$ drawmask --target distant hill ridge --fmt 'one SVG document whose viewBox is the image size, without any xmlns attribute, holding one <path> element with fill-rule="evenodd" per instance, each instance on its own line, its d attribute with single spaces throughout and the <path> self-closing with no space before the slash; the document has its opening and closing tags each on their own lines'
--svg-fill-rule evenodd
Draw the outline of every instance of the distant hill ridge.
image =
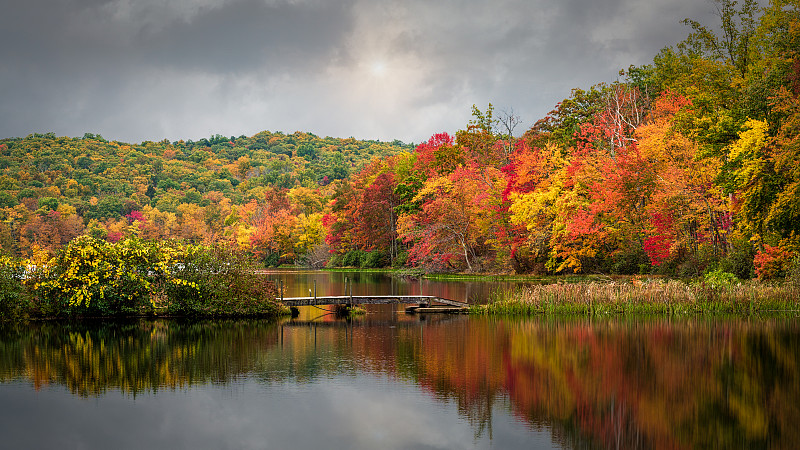
<svg viewBox="0 0 800 450">
<path fill-rule="evenodd" d="M 130 222 L 130 213 L 148 210 L 151 217 L 172 215 L 178 224 L 171 232 L 181 231 L 175 236 L 197 241 L 221 238 L 224 219 L 240 206 L 253 202 L 263 205 L 268 197 L 280 202 L 290 192 L 316 192 L 318 204 L 324 203 L 322 191 L 332 182 L 344 179 L 357 172 L 373 158 L 411 152 L 414 146 L 399 141 L 387 142 L 349 138 L 319 137 L 311 133 L 297 132 L 291 134 L 263 131 L 252 136 L 226 137 L 219 134 L 198 140 L 145 142 L 135 144 L 107 140 L 89 132 L 79 138 L 57 136 L 53 133 L 36 133 L 23 138 L 0 139 L 0 243 L 7 252 L 16 253 L 33 243 L 54 248 L 92 227 L 97 235 L 108 237 L 108 233 L 127 234 L 123 228 Z M 46 231 L 53 236 L 44 237 Z"/>
</svg>

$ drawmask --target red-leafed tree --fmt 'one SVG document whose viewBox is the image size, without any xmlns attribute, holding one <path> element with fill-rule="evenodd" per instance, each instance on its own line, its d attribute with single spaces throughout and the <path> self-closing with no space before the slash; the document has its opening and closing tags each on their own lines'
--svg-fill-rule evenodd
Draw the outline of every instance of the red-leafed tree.
<svg viewBox="0 0 800 450">
<path fill-rule="evenodd" d="M 356 244 L 361 248 L 368 251 L 381 250 L 387 250 L 392 261 L 397 255 L 396 213 L 395 208 L 398 204 L 398 199 L 395 193 L 396 184 L 395 175 L 388 166 L 385 171 L 379 173 L 371 183 L 363 189 L 362 199 L 356 212 L 359 218 L 356 229 Z"/>
<path fill-rule="evenodd" d="M 416 170 L 429 177 L 448 174 L 465 163 L 465 156 L 461 147 L 454 144 L 454 139 L 448 133 L 440 133 L 432 136 L 428 141 L 417 146 L 415 150 L 416 161 L 414 166 Z"/>
<path fill-rule="evenodd" d="M 470 271 L 478 269 L 479 258 L 486 254 L 492 234 L 491 210 L 488 205 L 492 199 L 485 186 L 484 174 L 472 169 L 461 167 L 448 175 L 428 179 L 416 198 L 422 205 L 417 213 L 402 215 L 398 221 L 398 231 L 401 238 L 410 245 L 409 254 L 415 264 L 435 269 L 458 270 L 466 269 Z M 498 170 L 495 176 L 490 178 L 500 179 Z"/>
<path fill-rule="evenodd" d="M 324 218 L 323 223 L 328 230 L 326 241 L 334 253 L 344 254 L 351 250 L 376 251 L 384 252 L 391 263 L 398 254 L 397 235 L 396 228 L 397 214 L 395 210 L 401 202 L 397 193 L 396 169 L 399 157 L 382 160 L 374 160 L 358 173 L 352 176 L 351 180 L 337 186 L 332 197 L 331 212 Z"/>
</svg>

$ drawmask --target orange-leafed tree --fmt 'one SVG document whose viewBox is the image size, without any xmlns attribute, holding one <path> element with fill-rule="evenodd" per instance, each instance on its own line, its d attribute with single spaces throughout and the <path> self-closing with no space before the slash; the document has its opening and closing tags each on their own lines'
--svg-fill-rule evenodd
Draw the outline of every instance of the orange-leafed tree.
<svg viewBox="0 0 800 450">
<path fill-rule="evenodd" d="M 652 165 L 655 175 L 655 188 L 646 208 L 651 222 L 644 245 L 652 263 L 659 266 L 669 255 L 680 257 L 694 256 L 702 245 L 708 245 L 716 255 L 721 255 L 727 250 L 727 236 L 732 225 L 722 192 L 716 184 L 721 165 L 717 159 L 703 156 L 696 142 L 684 135 L 673 125 L 684 114 L 691 112 L 691 102 L 683 96 L 667 91 L 655 100 L 647 123 L 637 129 L 638 147 L 644 158 Z"/>
<path fill-rule="evenodd" d="M 489 211 L 483 203 L 487 198 L 487 193 L 480 180 L 481 175 L 472 170 L 461 167 L 448 175 L 429 178 L 415 198 L 421 205 L 419 211 L 401 216 L 398 222 L 398 233 L 403 240 L 410 245 L 409 254 L 411 259 L 415 264 L 437 269 L 451 270 L 456 269 L 477 270 L 478 258 L 486 252 L 487 242 L 491 237 L 487 232 L 489 228 Z"/>
<path fill-rule="evenodd" d="M 21 249 L 32 249 L 34 245 L 52 254 L 60 248 L 82 233 L 84 228 L 82 219 L 76 213 L 74 208 L 68 205 L 60 205 L 56 210 L 42 211 L 36 214 L 32 214 L 31 219 L 21 227 L 20 239 Z"/>
</svg>

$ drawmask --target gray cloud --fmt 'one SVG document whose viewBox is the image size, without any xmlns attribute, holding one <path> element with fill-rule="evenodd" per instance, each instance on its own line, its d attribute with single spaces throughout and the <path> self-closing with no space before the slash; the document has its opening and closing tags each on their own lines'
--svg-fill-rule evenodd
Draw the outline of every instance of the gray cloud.
<svg viewBox="0 0 800 450">
<path fill-rule="evenodd" d="M 350 26 L 351 18 L 347 9 L 338 3 L 323 7 L 297 7 L 289 4 L 269 5 L 257 0 L 247 0 L 197 15 L 191 22 L 180 22 L 151 34 L 141 40 L 142 57 L 148 64 L 163 67 L 172 67 L 216 73 L 245 73 L 262 68 L 278 72 L 303 72 L 320 66 L 336 56 Z"/>
<path fill-rule="evenodd" d="M 489 101 L 499 108 L 513 108 L 530 125 L 572 89 L 614 79 L 620 68 L 648 63 L 661 47 L 679 42 L 689 31 L 678 22 L 687 16 L 714 24 L 711 3 L 692 0 L 566 0 L 430 1 L 312 0 L 67 0 L 13 0 L 0 17 L 0 97 L 0 136 L 9 137 L 49 131 L 77 137 L 87 131 L 126 141 L 197 138 L 217 133 L 228 135 L 252 134 L 261 130 L 304 131 L 333 136 L 421 141 L 439 130 L 453 132 L 467 124 L 472 103 L 484 108 Z"/>
</svg>

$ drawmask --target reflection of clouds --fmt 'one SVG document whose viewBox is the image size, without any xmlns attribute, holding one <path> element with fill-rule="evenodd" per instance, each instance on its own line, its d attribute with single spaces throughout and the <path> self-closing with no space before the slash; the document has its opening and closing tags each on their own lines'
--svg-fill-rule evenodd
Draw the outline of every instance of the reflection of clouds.
<svg viewBox="0 0 800 450">
<path fill-rule="evenodd" d="M 317 394 L 324 399 L 325 408 L 332 413 L 333 419 L 329 425 L 328 432 L 340 434 L 342 439 L 350 439 L 354 448 L 463 448 L 471 446 L 468 439 L 471 434 L 467 425 L 461 421 L 455 411 L 447 412 L 446 408 L 411 386 L 381 378 L 359 376 L 345 384 L 319 385 Z"/>
<path fill-rule="evenodd" d="M 476 440 L 468 423 L 459 414 L 453 403 L 437 401 L 428 394 L 420 391 L 412 382 L 405 382 L 380 376 L 359 375 L 354 377 L 340 377 L 315 380 L 306 391 L 293 395 L 284 409 L 290 414 L 280 419 L 287 426 L 297 422 L 308 423 L 308 430 L 290 444 L 296 448 L 410 449 L 439 448 L 443 449 L 505 447 L 497 446 L 499 442 L 492 444 L 486 436 Z M 538 438 L 543 442 L 549 442 L 549 433 L 533 433 L 509 416 L 495 419 L 504 423 L 503 427 L 512 442 L 516 438 L 520 442 L 536 443 Z M 325 418 L 310 421 L 308 417 Z"/>
<path fill-rule="evenodd" d="M 500 445 L 504 442 L 526 443 L 526 448 L 551 448 L 535 446 L 550 442 L 548 433 L 532 432 L 504 412 L 498 412 L 494 445 L 485 436 L 476 440 L 468 423 L 460 417 L 454 405 L 438 402 L 412 384 L 380 376 L 360 375 L 322 378 L 301 386 L 291 383 L 262 384 L 251 380 L 243 380 L 223 385 L 213 384 L 194 386 L 185 391 L 160 391 L 131 398 L 114 392 L 90 401 L 77 399 L 59 388 L 46 389 L 38 394 L 36 402 L 30 402 L 30 392 L 20 385 L 4 385 L 0 392 L 0 427 L 5 443 L 17 444 L 13 448 L 133 448 L 262 449 L 407 449 L 514 448 Z M 34 433 L 25 421 L 30 419 L 35 413 L 37 426 L 48 432 Z"/>
</svg>

